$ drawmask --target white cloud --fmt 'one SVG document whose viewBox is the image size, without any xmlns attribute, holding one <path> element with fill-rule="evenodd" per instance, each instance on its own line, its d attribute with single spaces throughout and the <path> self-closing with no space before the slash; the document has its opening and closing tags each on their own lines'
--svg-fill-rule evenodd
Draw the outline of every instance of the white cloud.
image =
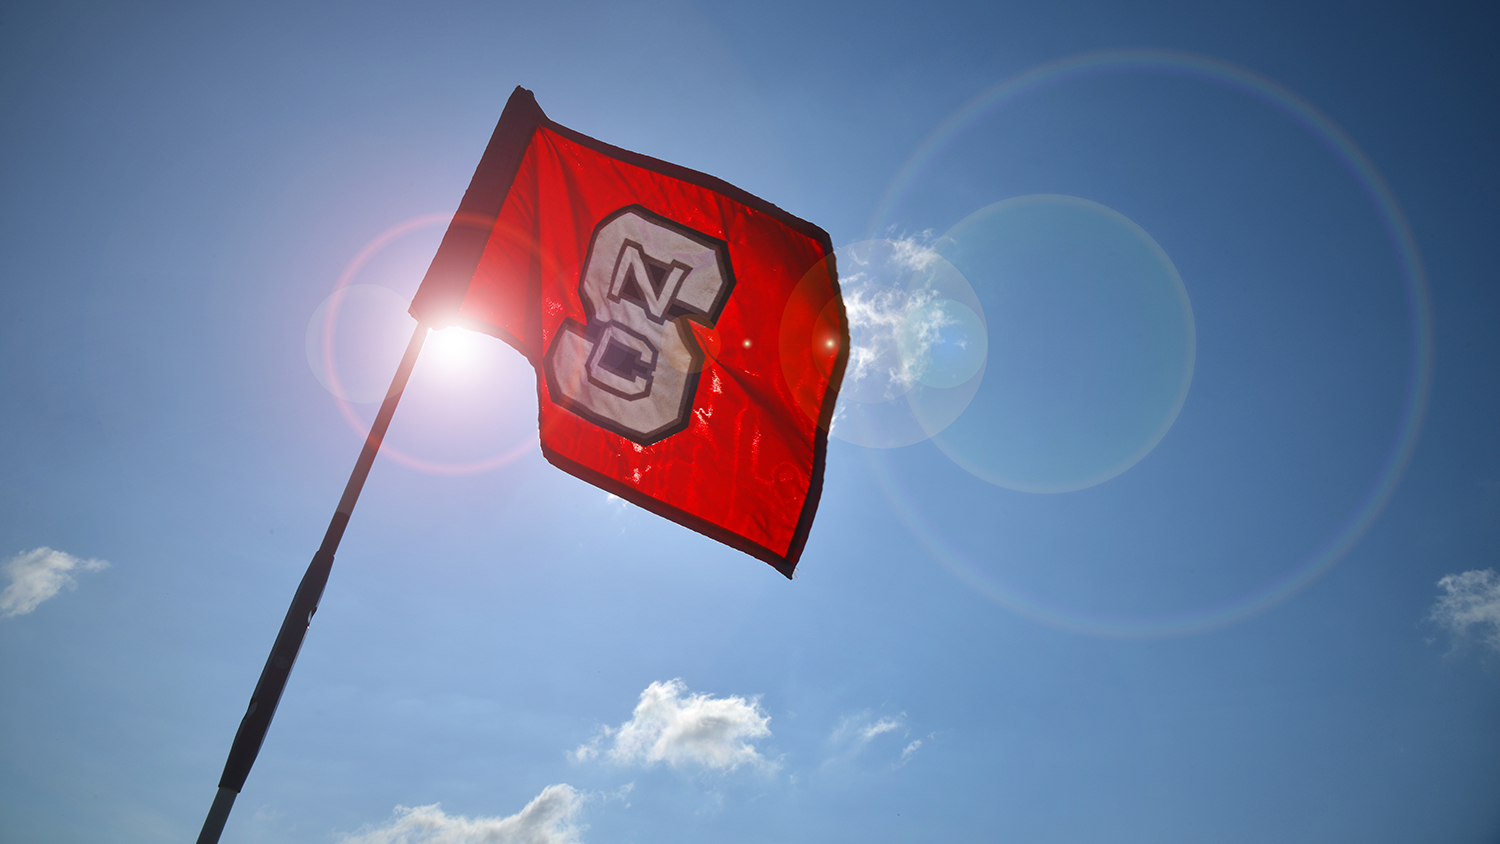
<svg viewBox="0 0 1500 844">
<path fill-rule="evenodd" d="M 1496 651 L 1500 651 L 1500 577 L 1494 569 L 1476 570 L 1445 576 L 1437 584 L 1444 592 L 1431 610 L 1430 618 L 1447 629 L 1458 639 L 1472 634 L 1478 635 L 1484 643 Z"/>
<path fill-rule="evenodd" d="M 566 783 L 548 786 L 518 813 L 507 817 L 468 817 L 443 813 L 439 804 L 414 807 L 396 806 L 392 820 L 383 826 L 367 827 L 352 835 L 347 834 L 338 839 L 340 844 L 581 844 L 580 833 L 586 828 L 574 822 L 588 797 Z"/>
<path fill-rule="evenodd" d="M 913 388 L 932 365 L 932 348 L 942 335 L 941 329 L 957 323 L 956 318 L 938 305 L 933 275 L 944 261 L 939 254 L 922 240 L 911 238 L 884 241 L 885 248 L 872 250 L 861 261 L 857 251 L 844 250 L 862 268 L 841 278 L 846 316 L 852 336 L 843 389 L 858 400 L 867 402 L 892 400 Z"/>
<path fill-rule="evenodd" d="M 852 753 L 861 748 L 879 735 L 898 730 L 905 732 L 906 728 L 904 712 L 895 717 L 882 717 L 872 720 L 869 711 L 842 718 L 834 730 L 829 740 L 831 745 L 844 748 L 846 752 Z"/>
<path fill-rule="evenodd" d="M 19 554 L 5 562 L 1 568 L 11 581 L 0 596 L 0 616 L 9 617 L 30 613 L 43 602 L 53 597 L 63 588 L 76 588 L 76 581 L 72 573 L 76 571 L 96 571 L 109 567 L 108 561 L 94 559 L 83 560 L 63 552 L 41 547 Z"/>
<path fill-rule="evenodd" d="M 877 722 L 865 726 L 861 731 L 861 736 L 863 741 L 867 742 L 876 736 L 886 732 L 902 728 L 903 726 L 902 722 L 886 718 L 881 718 Z"/>
<path fill-rule="evenodd" d="M 924 743 L 924 739 L 915 739 L 904 748 L 896 765 L 898 767 L 907 763 L 920 749 Z M 925 738 L 932 739 L 935 735 L 935 733 L 931 733 Z"/>
<path fill-rule="evenodd" d="M 879 286 L 851 287 L 844 295 L 845 310 L 851 333 L 851 343 L 845 378 L 865 392 L 880 391 L 885 399 L 895 398 L 911 389 L 928 366 L 931 347 L 940 329 L 951 321 L 941 309 L 925 307 L 937 297 L 930 288 L 905 291 Z"/>
<path fill-rule="evenodd" d="M 827 740 L 823 765 L 825 769 L 829 769 L 853 764 L 863 753 L 867 746 L 880 740 L 881 736 L 889 734 L 900 740 L 910 738 L 910 730 L 905 712 L 892 716 L 875 717 L 868 710 L 841 718 Z M 906 764 L 934 734 L 908 741 L 891 764 L 894 769 Z M 882 756 L 894 750 L 880 750 Z"/>
<path fill-rule="evenodd" d="M 922 272 L 930 269 L 940 258 L 939 254 L 927 244 L 932 240 L 933 231 L 925 230 L 915 237 L 898 237 L 893 240 L 892 258 L 897 264 L 910 271 Z"/>
<path fill-rule="evenodd" d="M 585 761 L 600 755 L 616 763 L 650 766 L 663 761 L 673 767 L 697 766 L 712 770 L 729 771 L 745 765 L 770 769 L 777 766 L 759 753 L 748 740 L 770 736 L 769 717 L 760 707 L 758 698 L 729 697 L 717 698 L 703 694 L 691 694 L 680 678 L 664 682 L 653 682 L 643 692 L 630 720 L 616 728 L 604 727 L 595 740 L 574 750 L 575 759 Z"/>
<path fill-rule="evenodd" d="M 921 747 L 924 742 L 920 739 L 911 741 L 902 752 L 900 757 L 899 764 L 903 764 L 909 760 Z"/>
</svg>

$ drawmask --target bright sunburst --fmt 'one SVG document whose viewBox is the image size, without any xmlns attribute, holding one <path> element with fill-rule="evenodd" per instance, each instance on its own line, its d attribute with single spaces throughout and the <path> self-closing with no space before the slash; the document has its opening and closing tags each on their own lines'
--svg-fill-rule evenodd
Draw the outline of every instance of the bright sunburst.
<svg viewBox="0 0 1500 844">
<path fill-rule="evenodd" d="M 429 332 L 423 353 L 423 358 L 430 358 L 445 374 L 458 375 L 471 373 L 475 369 L 483 350 L 481 346 L 488 338 L 478 332 L 455 326 Z"/>
</svg>

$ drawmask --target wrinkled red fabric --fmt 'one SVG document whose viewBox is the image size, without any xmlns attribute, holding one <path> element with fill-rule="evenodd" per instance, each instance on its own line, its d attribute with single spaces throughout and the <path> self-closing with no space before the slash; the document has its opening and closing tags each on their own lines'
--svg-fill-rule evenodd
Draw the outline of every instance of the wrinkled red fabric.
<svg viewBox="0 0 1500 844">
<path fill-rule="evenodd" d="M 828 236 L 819 229 L 711 177 L 613 148 L 547 121 L 531 100 L 535 118 L 507 128 L 510 105 L 490 145 L 507 144 L 521 158 L 502 187 L 473 185 L 411 310 L 418 319 L 435 325 L 457 323 L 493 333 L 515 346 L 537 366 L 541 444 L 549 462 L 628 500 L 763 559 L 790 577 L 802 551 L 821 490 L 826 431 L 846 355 L 848 335 Z M 591 422 L 552 397 L 540 364 L 565 320 L 588 321 L 579 287 L 591 240 L 601 220 L 627 206 L 637 206 L 726 243 L 735 283 L 713 327 L 693 323 L 693 332 L 705 356 L 686 428 L 645 446 Z M 454 228 L 489 227 L 466 284 L 433 273 L 459 262 Z M 477 190 L 504 188 L 492 217 L 478 206 Z"/>
</svg>

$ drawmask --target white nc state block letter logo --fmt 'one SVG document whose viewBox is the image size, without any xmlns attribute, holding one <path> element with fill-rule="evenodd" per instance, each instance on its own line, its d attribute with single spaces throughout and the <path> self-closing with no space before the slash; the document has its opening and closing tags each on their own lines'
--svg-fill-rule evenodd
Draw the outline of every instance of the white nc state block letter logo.
<svg viewBox="0 0 1500 844">
<path fill-rule="evenodd" d="M 563 322 L 544 358 L 544 371 L 552 399 L 580 416 L 645 446 L 687 428 L 704 355 L 687 323 L 690 319 L 712 327 L 722 310 L 734 283 L 725 243 L 634 205 L 608 215 L 595 229 L 578 287 L 587 318 L 586 325 L 570 319 Z"/>
</svg>

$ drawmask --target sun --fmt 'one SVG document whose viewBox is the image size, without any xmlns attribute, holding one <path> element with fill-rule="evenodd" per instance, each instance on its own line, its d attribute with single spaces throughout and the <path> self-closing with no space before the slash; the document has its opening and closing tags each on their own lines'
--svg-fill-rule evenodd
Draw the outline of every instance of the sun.
<svg viewBox="0 0 1500 844">
<path fill-rule="evenodd" d="M 480 357 L 482 349 L 480 344 L 486 339 L 481 333 L 456 326 L 451 326 L 431 331 L 426 341 L 423 356 L 432 360 L 448 373 L 459 374 L 473 369 Z"/>
</svg>

